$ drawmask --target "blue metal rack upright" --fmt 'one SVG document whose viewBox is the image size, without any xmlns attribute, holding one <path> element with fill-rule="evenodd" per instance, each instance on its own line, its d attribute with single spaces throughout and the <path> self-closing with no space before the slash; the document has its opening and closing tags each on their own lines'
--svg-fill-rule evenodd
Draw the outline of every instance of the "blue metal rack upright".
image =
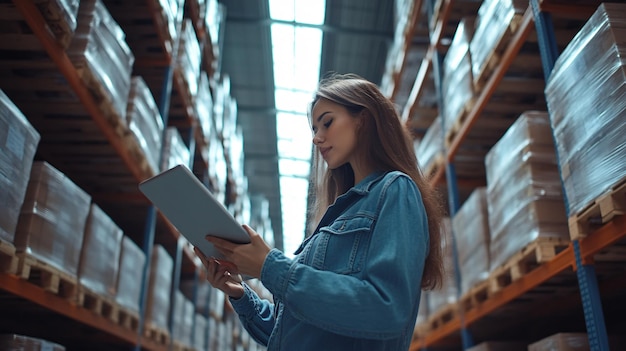
<svg viewBox="0 0 626 351">
<path fill-rule="evenodd" d="M 580 247 L 578 240 L 574 240 L 573 243 L 576 266 L 577 270 L 576 272 L 582 301 L 585 320 L 590 348 L 593 351 L 609 351 L 608 337 L 605 325 L 598 283 L 595 271 L 595 267 L 591 264 L 583 264 L 582 261 Z M 541 57 L 546 83 L 549 79 L 559 54 L 554 32 L 554 28 L 550 14 L 542 11 L 539 0 L 529 0 L 532 7 Z M 570 216 L 567 195 L 563 190 L 564 201 L 568 219 Z"/>
</svg>

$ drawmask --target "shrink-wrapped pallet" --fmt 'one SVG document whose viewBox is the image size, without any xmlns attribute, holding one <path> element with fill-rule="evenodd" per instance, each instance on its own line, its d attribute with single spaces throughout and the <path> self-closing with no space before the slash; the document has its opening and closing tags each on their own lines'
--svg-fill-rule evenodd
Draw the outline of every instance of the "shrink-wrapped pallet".
<svg viewBox="0 0 626 351">
<path fill-rule="evenodd" d="M 457 245 L 457 249 L 461 279 L 461 295 L 467 293 L 472 287 L 488 278 L 490 270 L 490 254 L 489 247 L 490 237 L 487 204 L 487 196 L 485 187 L 481 187 L 474 190 L 452 219 L 452 226 Z"/>
<path fill-rule="evenodd" d="M 98 205 L 92 202 L 86 225 L 79 263 L 78 277 L 81 284 L 92 292 L 108 297 L 113 299 L 116 296 L 120 254 L 123 235 L 123 231 L 117 225 Z"/>
<path fill-rule="evenodd" d="M 199 313 L 204 314 L 208 313 L 209 309 L 210 293 L 213 288 L 207 280 L 201 278 L 196 281 L 194 280 L 182 280 L 180 283 L 180 288 L 183 293 L 187 296 L 195 296 L 195 310 Z"/>
<path fill-rule="evenodd" d="M 555 334 L 528 345 L 528 351 L 586 351 L 590 350 L 588 340 L 587 334 L 583 333 L 559 333 Z"/>
<path fill-rule="evenodd" d="M 442 125 L 441 117 L 439 116 L 435 118 L 435 119 L 415 148 L 416 155 L 420 168 L 426 174 L 439 162 L 444 158 L 444 150 Z"/>
<path fill-rule="evenodd" d="M 444 104 L 443 103 L 441 115 L 444 121 L 446 135 L 450 129 L 452 129 L 464 113 L 466 106 L 471 103 L 474 96 L 474 90 L 472 74 L 472 62 L 469 47 L 473 32 L 474 21 L 470 18 L 466 17 L 461 20 L 458 25 L 451 43 L 443 62 L 442 92 Z"/>
<path fill-rule="evenodd" d="M 161 170 L 166 170 L 171 168 L 180 164 L 190 167 L 191 155 L 189 149 L 184 142 L 177 128 L 172 126 L 166 128 L 165 139 L 163 143 L 163 157 L 161 166 Z"/>
<path fill-rule="evenodd" d="M 131 87 L 126 112 L 126 121 L 130 130 L 135 137 L 154 173 L 160 171 L 158 167 L 164 128 L 163 120 L 157 106 L 151 91 L 141 76 L 133 76 L 131 82 Z"/>
<path fill-rule="evenodd" d="M 213 133 L 209 142 L 208 149 L 208 173 L 212 192 L 221 203 L 225 203 L 226 197 L 227 171 L 227 165 L 224 148 L 223 144 L 216 133 Z"/>
<path fill-rule="evenodd" d="M 65 351 L 65 347 L 59 344 L 39 338 L 15 334 L 0 334 L 0 350 L 11 351 Z"/>
<path fill-rule="evenodd" d="M 179 31 L 179 26 L 184 10 L 184 0 L 148 0 L 156 3 L 157 11 L 160 15 L 164 25 L 164 33 L 166 42 L 171 46 L 178 39 Z"/>
<path fill-rule="evenodd" d="M 119 24 L 114 20 L 101 0 L 82 0 L 80 4 L 78 16 L 78 27 L 67 51 L 69 57 L 84 82 L 92 93 L 97 103 L 106 114 L 113 114 L 123 123 L 125 118 L 127 102 L 129 96 L 132 68 L 134 61 L 134 56 L 125 40 L 125 34 Z"/>
<path fill-rule="evenodd" d="M 529 5 L 528 0 L 484 0 L 479 8 L 475 26 L 474 34 L 469 47 L 472 63 L 472 76 L 474 80 L 474 85 L 480 87 L 480 82 L 485 80 L 489 73 L 490 60 L 497 60 L 499 56 L 504 49 L 507 39 L 516 29 L 519 21 Z"/>
<path fill-rule="evenodd" d="M 186 337 L 186 318 L 187 320 L 186 311 L 186 304 L 188 300 L 186 296 L 180 291 L 175 291 L 174 295 L 174 299 L 172 307 L 172 326 L 171 333 L 172 339 L 176 342 L 184 345 L 188 345 L 190 341 Z"/>
<path fill-rule="evenodd" d="M 126 309 L 133 313 L 139 314 L 139 302 L 141 294 L 141 288 L 142 284 L 138 283 L 143 281 L 143 276 L 144 266 L 146 262 L 146 255 L 134 241 L 125 235 L 122 240 L 119 267 L 119 273 L 116 288 L 117 292 L 116 297 L 116 302 Z"/>
<path fill-rule="evenodd" d="M 213 100 L 210 88 L 209 79 L 206 72 L 202 71 L 200 75 L 197 97 L 194 103 L 195 109 L 204 139 L 208 142 L 211 138 L 211 134 L 214 133 L 213 118 L 214 118 L 213 111 Z"/>
<path fill-rule="evenodd" d="M 21 206 L 24 201 L 35 153 L 40 140 L 40 135 L 22 113 L 0 89 L 0 202 L 5 206 L 0 213 L 0 240 L 7 241 L 13 244 Z"/>
<path fill-rule="evenodd" d="M 184 88 L 188 98 L 193 102 L 194 101 L 198 91 L 198 82 L 200 75 L 201 52 L 200 47 L 195 30 L 190 19 L 188 18 L 183 20 L 177 60 L 177 68 L 180 72 L 184 83 Z"/>
<path fill-rule="evenodd" d="M 38 259 L 77 279 L 78 268 L 85 227 L 90 207 L 91 200 L 90 196 L 65 175 L 47 162 L 35 161 L 32 167 L 28 186 L 24 202 L 21 211 L 15 237 L 15 244 L 17 252 L 25 252 Z"/>
<path fill-rule="evenodd" d="M 445 218 L 443 221 L 441 234 L 442 246 L 442 251 L 444 274 L 441 289 L 430 291 L 428 295 L 428 310 L 431 315 L 435 315 L 442 309 L 457 302 L 457 287 L 455 273 L 454 254 L 451 229 L 451 223 L 449 218 Z"/>
<path fill-rule="evenodd" d="M 172 285 L 172 280 L 174 263 L 172 258 L 162 245 L 156 245 L 153 247 L 150 268 L 147 301 L 145 315 L 146 322 L 150 327 L 165 330 L 169 330 L 168 325 L 168 321 L 171 304 L 170 301 L 170 293 Z"/>
<path fill-rule="evenodd" d="M 222 319 L 224 316 L 225 298 L 225 294 L 221 290 L 213 288 L 211 292 L 210 297 L 209 307 L 211 315 L 218 319 Z"/>
<path fill-rule="evenodd" d="M 557 240 L 569 240 L 560 179 L 548 114 L 544 112 L 533 112 L 529 111 L 522 114 L 488 153 L 485 159 L 487 178 L 487 194 L 490 234 L 491 269 L 493 270 L 504 263 L 514 254 L 539 238 L 549 238 Z"/>
<path fill-rule="evenodd" d="M 569 205 L 569 214 L 573 215 L 578 213 L 594 200 L 606 192 L 619 181 L 626 178 L 626 82 L 626 11 L 626 4 L 604 3 L 595 12 L 558 58 L 546 86 L 546 96 L 555 135 L 564 186 Z"/>
<path fill-rule="evenodd" d="M 67 48 L 77 27 L 77 16 L 80 3 L 80 0 L 35 0 L 34 2 L 44 17 L 47 25 L 55 36 L 63 48 Z"/>
<path fill-rule="evenodd" d="M 199 313 L 195 313 L 194 318 L 194 327 L 193 342 L 191 346 L 198 350 L 207 350 L 207 345 L 208 329 L 207 331 L 208 323 L 207 318 L 203 315 Z"/>
</svg>

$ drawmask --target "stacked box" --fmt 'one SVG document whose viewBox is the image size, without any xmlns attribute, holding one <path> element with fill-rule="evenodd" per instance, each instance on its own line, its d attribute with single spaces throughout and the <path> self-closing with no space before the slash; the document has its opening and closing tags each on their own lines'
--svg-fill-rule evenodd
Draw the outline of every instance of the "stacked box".
<svg viewBox="0 0 626 351">
<path fill-rule="evenodd" d="M 184 280 L 180 282 L 180 288 L 183 293 L 187 296 L 195 296 L 195 311 L 202 314 L 206 314 L 209 309 L 210 294 L 213 287 L 204 279 L 198 279 L 197 282 L 193 280 Z"/>
<path fill-rule="evenodd" d="M 451 229 L 451 222 L 449 218 L 445 218 L 442 222 L 441 243 L 442 241 L 442 253 L 444 270 L 444 274 L 441 288 L 438 290 L 433 290 L 428 293 L 428 310 L 431 315 L 437 314 L 440 309 L 457 302 L 457 287 L 455 275 L 454 254 Z"/>
<path fill-rule="evenodd" d="M 590 350 L 588 340 L 587 334 L 583 333 L 559 333 L 555 334 L 528 345 L 528 351 L 586 351 Z"/>
<path fill-rule="evenodd" d="M 35 161 L 31 170 L 30 179 L 18 223 L 15 238 L 16 252 L 27 252 L 34 257 L 72 276 L 77 278 L 79 261 L 86 223 L 89 212 L 91 200 L 90 196 L 63 174 L 47 162 Z"/>
<path fill-rule="evenodd" d="M 416 154 L 419 166 L 424 171 L 429 170 L 439 158 L 443 157 L 444 153 L 443 134 L 441 117 L 437 116 L 426 132 L 424 136 L 415 149 Z"/>
<path fill-rule="evenodd" d="M 211 134 L 214 133 L 213 118 L 213 100 L 210 89 L 209 80 L 206 72 L 202 71 L 200 75 L 197 97 L 194 103 L 196 113 L 205 141 L 208 142 L 211 138 Z"/>
<path fill-rule="evenodd" d="M 472 63 L 472 75 L 474 80 L 474 84 L 477 85 L 478 81 L 484 74 L 490 59 L 495 55 L 497 55 L 503 40 L 506 35 L 511 33 L 511 25 L 514 24 L 515 19 L 521 17 L 529 6 L 528 0 L 484 0 L 479 8 L 475 26 L 474 34 L 469 47 Z"/>
<path fill-rule="evenodd" d="M 111 298 L 115 298 L 117 290 L 117 282 L 119 269 L 121 246 L 123 236 L 123 232 L 111 218 L 96 204 L 92 203 L 86 225 L 80 259 L 78 273 L 80 283 L 91 291 Z"/>
<path fill-rule="evenodd" d="M 211 190 L 216 198 L 222 203 L 225 203 L 227 178 L 227 164 L 223 145 L 216 133 L 213 133 L 209 142 L 208 149 L 208 173 L 211 186 Z"/>
<path fill-rule="evenodd" d="M 158 167 L 164 128 L 163 120 L 151 91 L 141 76 L 134 76 L 131 80 L 131 87 L 126 112 L 126 121 L 130 130 L 134 135 L 148 162 L 154 173 L 160 171 Z"/>
<path fill-rule="evenodd" d="M 206 11 L 205 26 L 208 30 L 209 37 L 211 44 L 215 52 L 219 47 L 219 43 L 220 31 L 225 21 L 225 5 L 221 4 L 216 0 L 207 0 Z"/>
<path fill-rule="evenodd" d="M 529 112 L 522 114 L 488 153 L 485 159 L 487 178 L 487 194 L 490 234 L 491 270 L 506 262 L 513 254 L 539 238 L 545 238 L 569 240 L 560 178 L 549 118 L 546 112 Z"/>
<path fill-rule="evenodd" d="M 172 168 L 180 164 L 190 167 L 191 157 L 190 151 L 184 142 L 177 128 L 172 126 L 166 128 L 165 139 L 163 143 L 163 157 L 161 167 L 162 171 Z"/>
<path fill-rule="evenodd" d="M 216 318 L 221 320 L 224 316 L 225 298 L 225 294 L 221 290 L 213 288 L 211 292 L 209 306 L 210 310 L 210 314 Z"/>
<path fill-rule="evenodd" d="M 207 334 L 208 321 L 206 317 L 199 313 L 195 313 L 194 320 L 194 335 L 193 342 L 191 346 L 197 350 L 207 350 L 207 340 L 208 332 Z"/>
<path fill-rule="evenodd" d="M 595 12 L 558 58 L 546 86 L 546 96 L 556 140 L 564 186 L 569 205 L 568 209 L 571 216 L 578 213 L 618 182 L 626 177 L 626 114 L 626 39 L 626 4 L 606 3 L 599 6 Z"/>
<path fill-rule="evenodd" d="M 176 291 L 174 294 L 174 303 L 172 307 L 172 339 L 179 342 L 184 345 L 191 345 L 191 335 L 193 326 L 194 314 L 194 307 L 192 302 L 180 291 Z M 190 306 L 191 310 L 188 310 Z"/>
<path fill-rule="evenodd" d="M 139 302 L 141 295 L 141 285 L 137 282 L 143 282 L 144 267 L 146 263 L 146 256 L 139 246 L 133 242 L 133 240 L 126 236 L 122 238 L 119 266 L 119 273 L 116 288 L 116 302 L 130 311 L 139 314 Z"/>
<path fill-rule="evenodd" d="M 189 98 L 194 101 L 198 91 L 198 82 L 200 75 L 200 66 L 202 57 L 200 47 L 192 21 L 188 18 L 183 20 L 181 34 L 181 38 L 177 58 L 177 68 L 181 73 L 182 78 L 184 82 L 184 88 L 187 90 L 186 93 Z"/>
<path fill-rule="evenodd" d="M 485 187 L 481 187 L 474 190 L 452 219 L 452 225 L 457 245 L 457 249 L 461 279 L 461 295 L 466 294 L 472 287 L 488 278 L 490 270 L 490 257 L 489 244 L 490 238 L 487 203 L 487 192 Z"/>
<path fill-rule="evenodd" d="M 441 112 L 446 132 L 451 129 L 464 112 L 466 105 L 474 98 L 474 88 L 472 74 L 472 62 L 469 48 L 469 44 L 472 38 L 474 21 L 470 18 L 463 18 L 459 23 L 449 48 L 443 62 L 442 92 L 444 104 Z"/>
<path fill-rule="evenodd" d="M 165 40 L 172 45 L 177 40 L 178 36 L 178 25 L 181 20 L 184 8 L 184 0 L 149 0 L 155 2 L 157 7 L 158 7 L 158 11 L 161 15 L 165 26 Z"/>
<path fill-rule="evenodd" d="M 0 203 L 4 204 L 4 208 L 0 213 L 0 239 L 13 243 L 21 207 L 24 201 L 34 157 L 41 136 L 21 112 L 5 94 L 0 89 Z"/>
<path fill-rule="evenodd" d="M 174 263 L 172 258 L 162 245 L 155 245 L 152 251 L 152 255 L 150 265 L 150 270 L 147 301 L 145 315 L 146 322 L 152 327 L 159 328 L 163 330 L 168 330 L 168 322 L 170 307 L 170 293 L 172 285 L 172 280 Z"/>
<path fill-rule="evenodd" d="M 134 56 L 125 40 L 125 34 L 119 25 L 112 17 L 101 0 L 85 0 L 80 2 L 78 17 L 78 26 L 75 34 L 67 50 L 67 54 L 81 76 L 81 78 L 94 94 L 96 102 L 104 106 L 105 111 L 114 113 L 122 122 L 126 113 L 126 108 L 129 95 L 132 69 L 134 61 Z"/>
<path fill-rule="evenodd" d="M 22 335 L 12 334 L 0 334 L 0 350 L 15 351 L 65 351 L 65 347 L 59 344 L 42 339 Z"/>
</svg>

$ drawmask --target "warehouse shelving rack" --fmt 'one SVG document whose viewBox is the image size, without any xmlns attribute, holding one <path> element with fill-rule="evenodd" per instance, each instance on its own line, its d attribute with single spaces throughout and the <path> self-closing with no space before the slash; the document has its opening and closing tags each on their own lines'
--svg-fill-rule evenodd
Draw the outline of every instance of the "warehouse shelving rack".
<svg viewBox="0 0 626 351">
<path fill-rule="evenodd" d="M 93 197 L 111 216 L 144 251 L 149 266 L 152 245 L 156 242 L 163 243 L 173 257 L 175 264 L 175 276 L 172 293 L 178 288 L 181 276 L 196 281 L 203 279 L 199 261 L 184 238 L 178 232 L 138 191 L 135 184 L 154 175 L 136 141 L 105 115 L 74 67 L 64 49 L 57 41 L 33 0 L 13 0 L 13 5 L 32 33 L 29 38 L 40 46 L 39 51 L 51 61 L 54 68 L 64 78 L 65 89 L 77 98 L 76 106 L 60 106 L 78 110 L 81 125 L 88 125 L 89 136 L 97 135 L 98 150 L 91 153 L 85 151 L 80 157 L 101 158 L 103 163 L 84 167 L 71 165 L 73 153 L 57 156 L 59 168 Z M 95 349 L 95 343 L 101 341 L 116 349 L 159 350 L 168 350 L 169 346 L 145 336 L 142 331 L 142 322 L 135 331 L 78 306 L 72 301 L 60 295 L 51 294 L 43 288 L 11 274 L 0 272 L 0 288 L 9 294 L 3 297 L 3 301 L 12 303 L 11 311 L 17 315 L 28 312 L 23 318 L 5 320 L 0 323 L 10 330 L 53 340 L 61 339 L 81 343 Z M 178 40 L 169 44 L 160 34 L 159 40 L 163 50 L 155 57 L 146 58 L 136 54 L 135 69 L 155 72 L 161 76 L 150 88 L 155 96 L 160 93 L 158 105 L 166 126 L 171 110 L 170 106 L 173 95 L 182 95 L 180 73 L 175 67 Z M 198 128 L 190 101 L 178 96 L 178 103 L 184 106 L 184 116 L 175 115 L 173 124 L 188 130 L 187 141 L 192 156 L 190 169 L 194 162 L 203 162 L 206 170 L 207 161 L 194 156 L 194 151 L 204 143 L 202 135 Z M 162 20 L 151 1 L 140 4 L 133 2 L 141 14 L 150 14 L 150 24 L 156 33 L 159 25 L 163 26 Z M 65 142 L 75 146 L 85 139 L 83 130 L 69 131 L 64 137 L 76 138 Z M 143 318 L 147 281 L 147 268 L 142 285 L 142 297 L 139 318 Z M 101 178 L 94 174 L 109 171 L 114 175 L 104 184 L 95 184 Z M 105 1 L 107 8 L 126 3 L 114 0 Z M 203 52 L 216 53 L 220 50 L 203 46 Z M 204 45 L 211 46 L 211 40 L 205 40 L 204 33 L 200 38 Z M 120 24 L 125 32 L 133 29 L 124 26 L 122 20 Z M 203 28 L 194 27 L 197 33 L 203 33 Z M 45 318 L 39 321 L 28 313 Z M 107 170 L 113 161 L 114 171 Z M 25 319 L 18 325 L 11 324 L 21 319 Z M 32 323 L 32 328 L 24 327 L 25 323 Z M 208 71 L 211 66 L 209 61 L 204 69 Z"/>
<path fill-rule="evenodd" d="M 493 326 L 493 332 L 483 333 L 482 337 L 497 337 L 497 333 L 516 323 L 507 323 L 493 318 L 498 312 L 515 306 L 519 300 L 533 299 L 533 292 L 544 287 L 555 279 L 570 285 L 578 283 L 575 293 L 549 300 L 539 300 L 532 305 L 526 304 L 525 317 L 527 321 L 558 312 L 565 308 L 582 304 L 586 328 L 592 350 L 608 350 L 607 332 L 602 311 L 600 291 L 614 290 L 624 292 L 626 288 L 622 276 L 599 282 L 594 268 L 602 263 L 594 263 L 594 256 L 609 250 L 626 239 L 626 219 L 621 215 L 594 230 L 585 237 L 572 241 L 569 246 L 547 262 L 514 281 L 492 296 L 469 308 L 462 308 L 448 321 L 413 341 L 411 351 L 462 347 L 466 349 L 474 344 L 471 330 L 475 325 Z M 524 14 L 519 27 L 509 42 L 497 66 L 478 95 L 475 103 L 469 111 L 460 129 L 449 144 L 444 162 L 431 177 L 431 183 L 435 185 L 445 183 L 448 190 L 450 210 L 453 215 L 459 207 L 459 191 L 453 162 L 457 153 L 475 124 L 524 44 L 535 28 L 544 73 L 546 81 L 559 54 L 550 13 L 586 20 L 599 5 L 600 1 L 577 2 L 573 4 L 556 0 L 530 0 L 530 5 Z M 431 35 L 431 42 L 412 89 L 409 99 L 402 112 L 403 119 L 408 122 L 414 111 L 430 70 L 435 70 L 435 85 L 440 85 L 441 74 L 439 67 L 441 60 L 441 34 L 455 0 L 442 0 L 438 23 Z M 397 87 L 401 71 L 394 76 Z M 528 306 L 541 308 L 534 313 Z M 493 324 L 495 320 L 504 325 L 497 327 Z"/>
</svg>

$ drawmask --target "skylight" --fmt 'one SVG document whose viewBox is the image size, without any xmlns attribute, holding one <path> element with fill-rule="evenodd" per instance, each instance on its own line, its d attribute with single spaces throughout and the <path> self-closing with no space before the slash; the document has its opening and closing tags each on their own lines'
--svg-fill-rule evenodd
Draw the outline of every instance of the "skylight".
<svg viewBox="0 0 626 351">
<path fill-rule="evenodd" d="M 290 257 L 304 239 L 307 207 L 308 180 L 310 169 L 312 136 L 307 114 L 307 108 L 312 98 L 320 76 L 320 63 L 322 36 L 321 26 L 324 22 L 325 8 L 325 0 L 269 0 L 270 16 L 272 20 L 271 30 L 275 92 L 275 102 L 277 111 L 277 144 L 278 148 L 284 251 Z"/>
</svg>

